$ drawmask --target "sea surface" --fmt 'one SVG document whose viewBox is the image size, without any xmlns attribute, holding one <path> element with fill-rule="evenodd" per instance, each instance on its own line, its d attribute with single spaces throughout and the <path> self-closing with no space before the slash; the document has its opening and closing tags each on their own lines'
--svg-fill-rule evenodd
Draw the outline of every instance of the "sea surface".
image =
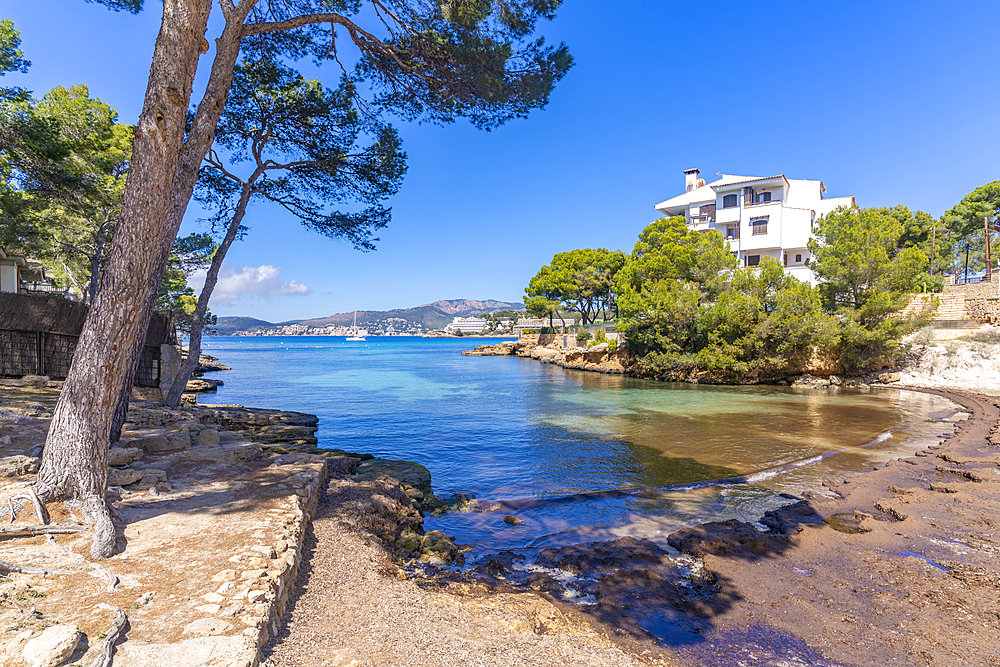
<svg viewBox="0 0 1000 667">
<path fill-rule="evenodd" d="M 464 357 L 459 352 L 496 339 L 428 339 L 413 337 L 373 337 L 364 342 L 348 342 L 342 337 L 218 337 L 206 339 L 204 349 L 234 370 L 210 374 L 226 383 L 216 393 L 199 397 L 200 403 L 231 403 L 312 413 L 320 416 L 319 446 L 420 462 L 432 472 L 434 493 L 443 498 L 459 493 L 477 498 L 477 510 L 427 518 L 424 528 L 441 530 L 481 552 L 506 548 L 527 550 L 632 535 L 664 544 L 667 535 L 685 525 L 727 518 L 755 521 L 765 512 L 809 490 L 823 492 L 822 480 L 852 475 L 929 445 L 953 431 L 958 405 L 938 396 L 885 388 L 865 393 L 847 389 L 805 390 L 771 386 L 725 387 L 666 383 L 573 370 L 512 357 Z M 507 514 L 522 520 L 515 526 L 502 521 Z"/>
</svg>

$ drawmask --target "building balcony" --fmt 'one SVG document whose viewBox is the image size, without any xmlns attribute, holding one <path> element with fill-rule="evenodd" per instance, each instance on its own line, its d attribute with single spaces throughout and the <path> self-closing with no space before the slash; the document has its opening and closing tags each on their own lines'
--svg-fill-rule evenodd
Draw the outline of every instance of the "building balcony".
<svg viewBox="0 0 1000 667">
<path fill-rule="evenodd" d="M 782 204 L 783 199 L 772 199 L 768 201 L 752 202 L 744 202 L 744 208 L 755 208 L 765 206 L 771 204 Z"/>
</svg>

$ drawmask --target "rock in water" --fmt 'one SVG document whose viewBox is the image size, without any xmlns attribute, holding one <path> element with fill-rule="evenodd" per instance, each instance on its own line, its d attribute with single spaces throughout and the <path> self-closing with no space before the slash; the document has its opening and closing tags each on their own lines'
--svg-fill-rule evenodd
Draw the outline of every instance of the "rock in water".
<svg viewBox="0 0 1000 667">
<path fill-rule="evenodd" d="M 419 490 L 426 495 L 431 493 L 431 473 L 423 466 L 415 462 L 396 460 L 373 459 L 363 463 L 357 467 L 357 474 L 372 473 L 380 473 L 393 477 L 403 484 L 411 486 Z"/>
<path fill-rule="evenodd" d="M 28 641 L 22 651 L 22 658 L 32 667 L 54 667 L 67 659 L 74 651 L 79 643 L 80 633 L 77 627 L 71 624 L 58 624 L 45 629 L 40 635 Z"/>
</svg>

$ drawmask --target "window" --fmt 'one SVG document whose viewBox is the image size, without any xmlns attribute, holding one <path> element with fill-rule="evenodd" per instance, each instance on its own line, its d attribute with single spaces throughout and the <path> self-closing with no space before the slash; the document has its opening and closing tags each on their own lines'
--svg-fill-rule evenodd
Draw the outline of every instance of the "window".
<svg viewBox="0 0 1000 667">
<path fill-rule="evenodd" d="M 752 235 L 761 235 L 767 233 L 768 218 L 764 217 L 765 218 L 759 218 L 751 219 L 750 223 L 752 227 Z"/>
<path fill-rule="evenodd" d="M 749 255 L 745 257 L 746 261 L 746 267 L 750 267 L 759 265 L 760 255 Z"/>
<path fill-rule="evenodd" d="M 732 208 L 738 206 L 738 195 L 734 194 L 730 194 L 723 197 L 723 208 Z"/>
<path fill-rule="evenodd" d="M 739 226 L 734 226 L 732 227 L 725 227 L 725 239 L 733 239 L 731 240 L 739 239 Z"/>
<path fill-rule="evenodd" d="M 768 192 L 763 192 L 758 195 L 757 201 L 760 203 L 766 202 L 770 202 L 772 193 Z"/>
<path fill-rule="evenodd" d="M 798 264 L 802 262 L 802 255 L 800 254 L 796 254 L 795 259 L 795 263 L 797 263 Z"/>
<path fill-rule="evenodd" d="M 787 266 L 788 264 L 788 256 L 786 252 L 783 257 L 783 262 L 784 266 Z"/>
</svg>

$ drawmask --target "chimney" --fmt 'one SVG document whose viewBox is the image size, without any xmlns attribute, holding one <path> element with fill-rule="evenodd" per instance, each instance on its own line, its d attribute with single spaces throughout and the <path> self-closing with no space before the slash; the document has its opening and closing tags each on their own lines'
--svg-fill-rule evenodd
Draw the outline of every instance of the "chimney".
<svg viewBox="0 0 1000 667">
<path fill-rule="evenodd" d="M 700 187 L 699 181 L 703 184 L 705 183 L 699 178 L 700 170 L 696 168 L 684 170 L 685 178 L 685 192 L 689 192 L 698 187 Z"/>
</svg>

